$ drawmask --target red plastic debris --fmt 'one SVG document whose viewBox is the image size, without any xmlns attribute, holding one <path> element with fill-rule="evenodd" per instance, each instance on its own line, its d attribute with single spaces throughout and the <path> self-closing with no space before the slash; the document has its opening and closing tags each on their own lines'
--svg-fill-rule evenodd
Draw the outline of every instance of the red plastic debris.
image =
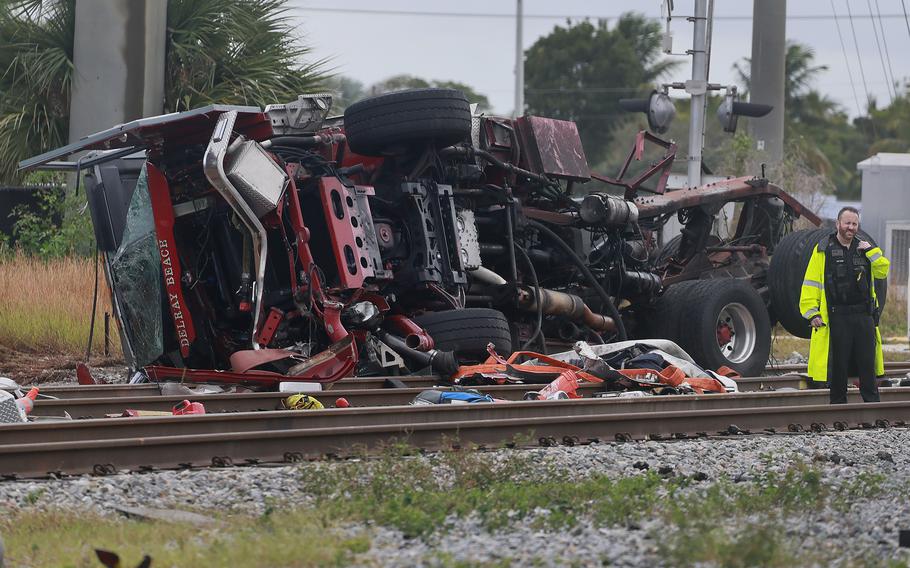
<svg viewBox="0 0 910 568">
<path fill-rule="evenodd" d="M 29 414 L 32 410 L 34 406 L 34 402 L 36 399 L 39 392 L 39 387 L 32 387 L 29 391 L 25 396 L 16 400 L 17 405 L 20 407 L 24 414 Z"/>
<path fill-rule="evenodd" d="M 191 402 L 188 400 L 184 400 L 173 407 L 173 415 L 205 414 L 205 409 L 203 404 L 198 402 Z"/>
<path fill-rule="evenodd" d="M 91 373 L 88 367 L 85 363 L 79 362 L 76 367 L 76 375 L 78 384 L 83 385 L 94 385 L 98 383 L 91 374 Z"/>
<path fill-rule="evenodd" d="M 580 398 L 577 393 L 578 385 L 578 376 L 573 370 L 565 370 L 563 373 L 539 392 L 539 399 L 543 400 L 565 398 Z M 559 391 L 568 396 L 558 396 Z"/>
</svg>

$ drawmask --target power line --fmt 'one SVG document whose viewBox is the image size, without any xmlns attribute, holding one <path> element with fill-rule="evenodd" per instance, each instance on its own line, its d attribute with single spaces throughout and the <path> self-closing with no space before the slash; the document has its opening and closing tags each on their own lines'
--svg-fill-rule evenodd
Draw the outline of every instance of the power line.
<svg viewBox="0 0 910 568">
<path fill-rule="evenodd" d="M 844 56 L 851 87 L 859 116 L 863 115 L 860 105 L 855 83 L 842 33 L 837 16 L 834 0 L 830 0 L 832 11 L 842 49 Z"/>
<path fill-rule="evenodd" d="M 875 0 L 875 6 L 877 14 L 878 14 L 879 26 L 881 30 L 883 46 L 884 45 L 888 68 L 890 75 L 892 88 L 896 97 L 897 92 L 896 81 L 892 65 L 890 58 L 890 54 L 885 33 L 878 0 Z"/>
<path fill-rule="evenodd" d="M 908 35 L 910 35 L 910 17 L 908 17 L 908 14 L 905 2 L 905 0 L 901 0 L 901 3 L 903 11 L 904 19 L 907 26 Z"/>
<path fill-rule="evenodd" d="M 556 94 L 581 92 L 586 93 L 645 93 L 646 89 L 630 87 L 581 87 L 577 88 L 569 87 L 558 87 L 548 88 L 545 87 L 541 88 L 527 88 L 525 92 L 531 92 L 535 93 L 548 94 L 554 93 Z"/>
<path fill-rule="evenodd" d="M 354 9 L 310 7 L 300 7 L 296 9 L 305 12 L 313 12 L 393 16 L 447 17 L 470 18 L 493 18 L 514 20 L 515 13 L 447 12 L 435 11 L 401 10 Z M 614 20 L 620 17 L 616 15 L 577 14 L 524 14 L 523 19 L 540 19 L 553 20 L 576 19 L 593 19 Z M 794 14 L 786 16 L 788 20 L 830 20 L 834 17 L 827 14 Z M 729 15 L 727 16 L 714 16 L 713 20 L 740 21 L 749 21 L 753 20 L 753 15 Z M 890 19 L 905 18 L 905 14 L 884 14 L 875 17 Z M 873 16 L 857 15 L 856 19 L 869 19 Z M 661 17 L 646 17 L 650 20 L 663 21 Z"/>
<path fill-rule="evenodd" d="M 872 27 L 874 34 L 878 55 L 879 56 L 885 80 L 889 83 L 889 87 L 886 89 L 889 96 L 889 101 L 893 104 L 893 96 L 891 83 L 886 66 L 881 44 L 879 38 L 878 28 L 877 28 L 873 14 L 871 0 L 867 0 L 867 5 L 869 9 L 869 13 L 872 18 Z"/>
<path fill-rule="evenodd" d="M 847 10 L 858 61 L 862 81 L 867 100 L 867 112 L 871 109 L 872 103 L 869 91 L 864 72 L 864 68 L 860 54 L 852 12 L 850 8 L 849 0 L 846 3 Z"/>
</svg>

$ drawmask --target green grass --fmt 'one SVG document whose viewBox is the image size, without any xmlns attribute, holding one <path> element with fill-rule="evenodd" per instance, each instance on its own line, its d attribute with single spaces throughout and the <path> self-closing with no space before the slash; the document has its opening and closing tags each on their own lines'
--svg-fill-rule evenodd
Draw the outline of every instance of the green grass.
<svg viewBox="0 0 910 568">
<path fill-rule="evenodd" d="M 751 482 L 736 483 L 726 478 L 698 482 L 687 476 L 660 475 L 652 470 L 635 476 L 616 478 L 593 474 L 573 481 L 546 463 L 530 465 L 544 453 L 515 451 L 493 461 L 488 454 L 474 451 L 445 452 L 416 459 L 401 445 L 372 460 L 308 464 L 300 468 L 300 486 L 313 498 L 312 505 L 296 506 L 291 503 L 270 503 L 264 514 L 256 517 L 223 511 L 208 512 L 219 521 L 214 527 L 202 529 L 186 525 L 28 509 L 16 511 L 0 519 L 0 532 L 6 540 L 9 566 L 96 566 L 93 548 L 116 550 L 125 560 L 124 566 L 135 565 L 144 554 L 151 554 L 154 566 L 201 566 L 205 565 L 276 566 L 345 565 L 364 552 L 366 559 L 382 564 L 381 559 L 369 556 L 370 533 L 348 538 L 336 529 L 351 523 L 374 524 L 399 529 L 406 537 L 426 539 L 452 531 L 452 520 L 472 516 L 491 531 L 504 530 L 516 523 L 529 523 L 540 530 L 563 531 L 579 526 L 602 527 L 639 525 L 650 519 L 658 519 L 660 529 L 652 532 L 662 560 L 669 565 L 786 566 L 827 563 L 823 552 L 803 549 L 786 529 L 793 518 L 830 506 L 846 513 L 855 502 L 879 496 L 885 484 L 881 476 L 863 474 L 832 488 L 823 483 L 819 469 L 798 462 L 782 473 L 757 473 Z M 434 555 L 432 561 L 444 566 L 468 566 L 473 564 Z M 41 505 L 53 500 L 51 494 L 38 494 L 29 502 Z M 846 554 L 851 544 L 846 542 L 835 554 Z M 508 557 L 497 564 L 510 565 Z"/>
<path fill-rule="evenodd" d="M 778 363 L 789 358 L 793 352 L 799 353 L 805 357 L 808 357 L 809 351 L 809 340 L 795 337 L 790 335 L 779 326 L 776 326 L 773 332 L 772 339 L 771 360 Z M 910 358 L 910 354 L 906 351 L 894 351 L 884 350 L 883 355 L 884 361 L 906 361 Z M 906 344 L 907 340 L 902 337 L 901 342 Z M 887 341 L 888 337 L 883 335 L 883 341 Z"/>
<path fill-rule="evenodd" d="M 883 337 L 901 337 L 906 338 L 908 333 L 907 324 L 907 297 L 898 293 L 899 288 L 893 287 L 889 287 L 885 308 L 880 320 L 880 331 Z"/>
<path fill-rule="evenodd" d="M 399 529 L 408 537 L 423 537 L 444 526 L 450 516 L 462 518 L 474 513 L 490 531 L 505 528 L 513 521 L 532 517 L 541 528 L 573 527 L 583 515 L 601 525 L 619 525 L 639 520 L 642 514 L 652 509 L 664 484 L 663 480 L 656 474 L 617 479 L 595 476 L 578 483 L 567 483 L 558 475 L 527 480 L 515 479 L 523 468 L 517 465 L 521 460 L 511 460 L 500 466 L 489 467 L 477 454 L 466 452 L 462 455 L 448 454 L 438 464 L 452 472 L 452 486 L 442 487 L 428 462 L 411 460 L 381 460 L 368 477 L 356 474 L 357 467 L 332 473 L 332 480 L 321 479 L 307 486 L 339 517 L 356 521 L 370 520 Z"/>
<path fill-rule="evenodd" d="M 293 566 L 343 566 L 349 564 L 354 555 L 369 550 L 370 542 L 367 536 L 345 537 L 333 531 L 334 526 L 317 510 L 299 510 L 275 512 L 257 517 L 223 517 L 217 527 L 204 529 L 184 524 L 140 521 L 55 511 L 22 511 L 5 514 L 0 521 L 0 531 L 5 541 L 7 566 L 49 566 L 96 567 L 100 565 L 93 551 L 97 548 L 113 551 L 120 555 L 124 568 L 137 565 L 145 553 L 152 557 L 152 566 L 227 566 L 260 567 Z"/>
<path fill-rule="evenodd" d="M 446 533 L 450 519 L 472 515 L 490 530 L 508 530 L 509 524 L 530 522 L 540 530 L 563 531 L 581 525 L 597 527 L 637 525 L 648 519 L 661 519 L 661 529 L 654 534 L 661 557 L 668 565 L 785 566 L 829 563 L 823 552 L 802 549 L 800 541 L 786 532 L 786 519 L 830 506 L 846 511 L 856 501 L 872 498 L 884 489 L 881 476 L 861 475 L 833 489 L 823 484 L 819 469 L 798 462 L 782 473 L 758 473 L 752 482 L 736 483 L 726 478 L 701 482 L 682 476 L 662 476 L 652 470 L 637 476 L 617 478 L 594 474 L 572 482 L 555 470 L 544 468 L 541 474 L 529 475 L 527 454 L 519 454 L 492 467 L 481 454 L 461 452 L 435 455 L 428 460 L 400 459 L 390 455 L 371 463 L 345 464 L 330 474 L 307 475 L 302 482 L 316 495 L 318 507 L 333 518 L 357 522 L 370 521 L 399 529 L 408 537 L 424 538 L 435 532 Z"/>
<path fill-rule="evenodd" d="M 660 552 L 669 565 L 684 566 L 701 563 L 724 566 L 791 566 L 808 564 L 815 560 L 810 553 L 801 550 L 797 542 L 787 537 L 782 527 L 787 514 L 819 509 L 824 505 L 829 494 L 818 471 L 798 463 L 783 474 L 767 473 L 761 475 L 751 484 L 737 484 L 725 479 L 702 490 L 686 495 L 667 503 L 664 510 L 664 517 L 676 530 L 669 531 L 660 542 Z"/>
</svg>

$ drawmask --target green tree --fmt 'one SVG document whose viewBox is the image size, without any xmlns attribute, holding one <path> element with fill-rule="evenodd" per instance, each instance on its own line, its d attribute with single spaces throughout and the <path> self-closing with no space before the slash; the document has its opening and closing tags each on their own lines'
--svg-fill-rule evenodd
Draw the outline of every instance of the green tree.
<svg viewBox="0 0 910 568">
<path fill-rule="evenodd" d="M 626 123 L 628 116 L 619 107 L 618 100 L 646 93 L 654 82 L 674 67 L 676 63 L 661 58 L 661 26 L 638 14 L 628 13 L 621 16 L 615 26 L 608 28 L 606 20 L 577 22 L 567 21 L 565 27 L 557 25 L 550 34 L 539 39 L 526 51 L 525 74 L 526 112 L 576 122 L 590 163 L 602 162 L 616 129 Z"/>
<path fill-rule="evenodd" d="M 819 175 L 829 178 L 841 198 L 856 198 L 859 194 L 859 178 L 856 172 L 856 163 L 864 158 L 868 147 L 863 138 L 862 129 L 851 123 L 844 109 L 834 101 L 813 88 L 814 81 L 829 68 L 815 63 L 813 48 L 794 41 L 788 41 L 785 62 L 785 146 L 788 154 L 797 155 L 809 170 Z M 747 90 L 751 84 L 751 62 L 747 57 L 742 63 L 733 66 Z"/>
<path fill-rule="evenodd" d="M 327 78 L 323 70 L 326 61 L 302 63 L 311 51 L 295 33 L 296 26 L 291 21 L 286 0 L 168 0 L 167 21 L 167 45 L 165 91 L 165 110 L 169 112 L 192 109 L 209 103 L 248 104 L 263 106 L 269 103 L 292 101 L 298 94 L 319 89 Z"/>
<path fill-rule="evenodd" d="M 347 107 L 365 96 L 364 84 L 355 79 L 340 75 L 336 75 L 327 80 L 326 89 L 333 94 L 333 100 L 331 114 L 335 115 L 342 114 Z"/>
<path fill-rule="evenodd" d="M 42 182 L 31 187 L 36 196 L 34 207 L 16 206 L 10 215 L 16 219 L 11 235 L 7 239 L 0 236 L 3 246 L 0 250 L 17 249 L 27 254 L 47 258 L 73 255 L 88 256 L 94 252 L 94 238 L 89 213 L 83 209 L 84 198 L 71 192 L 67 194 L 60 175 L 49 172 L 41 172 L 31 181 Z"/>
<path fill-rule="evenodd" d="M 0 113 L 0 180 L 17 181 L 16 169 L 18 161 L 65 144 L 68 136 L 70 96 L 73 74 L 74 1 L 43 3 L 37 0 L 3 2 L 0 6 Z"/>
<path fill-rule="evenodd" d="M 162 112 L 181 111 L 215 102 L 256 105 L 293 100 L 300 93 L 319 89 L 328 76 L 323 70 L 324 62 L 302 63 L 311 50 L 300 40 L 290 19 L 286 0 L 168 0 L 166 49 L 165 98 Z M 16 172 L 18 161 L 67 144 L 73 72 L 73 48 L 75 24 L 75 0 L 0 0 L 0 180 L 15 184 L 23 179 Z M 84 197 L 69 195 L 60 200 L 50 194 L 42 198 L 42 214 L 22 215 L 14 230 L 18 246 L 42 256 L 90 252 L 93 235 L 83 208 Z M 38 174 L 30 174 L 28 182 L 47 181 Z M 63 218 L 59 227 L 53 219 Z"/>
<path fill-rule="evenodd" d="M 213 102 L 260 105 L 293 100 L 299 93 L 318 89 L 327 76 L 323 70 L 324 62 L 302 63 L 311 50 L 297 36 L 288 11 L 287 0 L 168 0 L 165 93 L 163 112 L 185 110 Z M 0 180 L 19 181 L 14 169 L 20 160 L 66 144 L 68 138 L 69 108 L 73 74 L 73 44 L 75 24 L 75 0 L 3 0 L 0 4 L 0 152 Z"/>
<path fill-rule="evenodd" d="M 827 65 L 815 65 L 815 52 L 810 46 L 788 39 L 785 57 L 785 80 L 784 87 L 786 108 L 789 113 L 799 107 L 799 100 L 809 93 L 815 80 L 824 72 L 828 70 Z M 743 93 L 748 93 L 751 89 L 751 58 L 743 58 L 742 63 L 737 63 L 733 66 L 738 76 L 739 81 L 745 88 Z M 825 98 L 829 108 L 833 108 L 836 104 Z"/>
<path fill-rule="evenodd" d="M 865 139 L 869 142 L 868 155 L 872 155 L 879 152 L 897 152 L 901 153 L 910 151 L 910 136 L 907 131 L 907 124 L 910 124 L 910 93 L 906 90 L 896 96 L 888 107 L 879 110 L 874 104 L 869 108 L 869 113 L 860 124 Z"/>
<path fill-rule="evenodd" d="M 427 80 L 415 76 L 404 74 L 400 74 L 388 78 L 371 86 L 368 90 L 368 95 L 375 95 L 407 89 L 431 88 L 447 88 L 461 90 L 470 102 L 478 104 L 478 109 L 482 111 L 490 110 L 490 104 L 488 98 L 467 84 L 455 81 Z"/>
</svg>

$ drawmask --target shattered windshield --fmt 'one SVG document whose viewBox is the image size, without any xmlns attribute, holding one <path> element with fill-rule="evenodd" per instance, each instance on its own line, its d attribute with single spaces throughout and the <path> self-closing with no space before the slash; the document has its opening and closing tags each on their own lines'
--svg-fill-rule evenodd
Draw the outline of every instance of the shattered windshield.
<svg viewBox="0 0 910 568">
<path fill-rule="evenodd" d="M 151 204 L 147 186 L 147 173 L 144 165 L 129 205 L 122 242 L 111 260 L 111 275 L 123 313 L 123 324 L 127 331 L 137 366 L 143 366 L 158 358 L 163 352 L 163 339 L 161 301 L 161 268 Z"/>
</svg>

